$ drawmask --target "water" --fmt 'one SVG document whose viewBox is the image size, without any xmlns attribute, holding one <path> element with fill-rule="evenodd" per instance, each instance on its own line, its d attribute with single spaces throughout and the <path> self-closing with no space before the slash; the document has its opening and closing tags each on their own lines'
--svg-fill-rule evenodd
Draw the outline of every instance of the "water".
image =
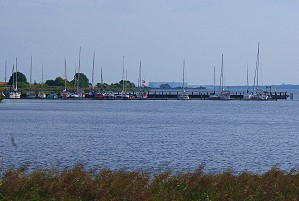
<svg viewBox="0 0 299 201">
<path fill-rule="evenodd" d="M 46 168 L 52 166 L 60 168 L 81 163 L 89 168 L 106 166 L 112 169 L 119 169 L 123 168 L 131 170 L 139 169 L 154 170 L 169 168 L 174 171 L 193 171 L 201 164 L 205 164 L 205 171 L 221 171 L 230 168 L 237 172 L 246 170 L 254 172 L 263 172 L 278 164 L 281 169 L 288 170 L 298 166 L 299 156 L 299 100 L 275 101 L 205 101 L 201 100 L 181 101 L 172 100 L 164 101 L 120 101 L 66 100 L 6 100 L 0 104 L 1 118 L 1 130 L 0 153 L 3 167 L 13 166 L 17 167 L 23 164 L 28 164 L 32 168 Z"/>
</svg>

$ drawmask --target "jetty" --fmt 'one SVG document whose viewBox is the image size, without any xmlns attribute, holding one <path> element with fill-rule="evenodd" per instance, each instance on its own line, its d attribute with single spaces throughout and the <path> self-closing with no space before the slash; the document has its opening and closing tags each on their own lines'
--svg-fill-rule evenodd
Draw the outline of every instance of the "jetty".
<svg viewBox="0 0 299 201">
<path fill-rule="evenodd" d="M 178 99 L 178 97 L 180 93 L 179 91 L 162 91 L 158 90 L 160 91 L 149 91 L 148 94 L 148 99 L 155 100 L 169 100 L 167 99 L 173 100 Z M 214 93 L 214 91 L 189 91 L 186 93 L 188 93 L 191 100 L 208 100 L 210 95 Z M 287 98 L 293 95 L 287 92 L 283 92 L 279 91 L 281 92 L 269 92 L 270 96 L 271 96 L 270 100 L 284 100 L 289 99 Z M 243 95 L 244 97 L 245 92 L 231 92 L 230 96 L 231 98 L 231 100 L 243 100 Z"/>
</svg>

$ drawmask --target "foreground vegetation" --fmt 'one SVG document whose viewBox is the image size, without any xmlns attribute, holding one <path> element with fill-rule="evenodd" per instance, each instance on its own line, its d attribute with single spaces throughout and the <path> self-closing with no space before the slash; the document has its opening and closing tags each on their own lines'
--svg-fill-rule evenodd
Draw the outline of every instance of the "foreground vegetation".
<svg viewBox="0 0 299 201">
<path fill-rule="evenodd" d="M 275 167 L 263 174 L 255 174 L 247 172 L 235 175 L 231 171 L 227 171 L 220 173 L 204 173 L 202 167 L 191 173 L 188 172 L 184 173 L 173 174 L 167 171 L 155 174 L 144 171 L 129 171 L 123 170 L 113 171 L 106 168 L 98 170 L 87 170 L 81 165 L 59 171 L 55 169 L 38 170 L 28 171 L 26 167 L 21 167 L 17 169 L 8 169 L 2 175 L 0 182 L 0 200 L 222 200 L 299 200 L 299 175 L 297 170 L 286 172 Z"/>
</svg>

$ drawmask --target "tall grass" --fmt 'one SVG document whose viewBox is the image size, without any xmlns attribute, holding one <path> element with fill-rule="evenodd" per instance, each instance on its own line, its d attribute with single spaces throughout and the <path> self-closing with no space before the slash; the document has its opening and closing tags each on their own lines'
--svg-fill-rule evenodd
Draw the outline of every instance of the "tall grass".
<svg viewBox="0 0 299 201">
<path fill-rule="evenodd" d="M 297 170 L 292 170 L 288 172 L 283 171 L 276 167 L 263 174 L 256 174 L 248 172 L 244 172 L 240 174 L 235 174 L 230 170 L 219 173 L 204 173 L 202 166 L 193 172 L 189 172 L 172 174 L 170 171 L 166 171 L 154 174 L 142 170 L 134 171 L 119 170 L 113 171 L 107 168 L 99 169 L 85 169 L 81 164 L 76 166 L 59 171 L 53 168 L 49 169 L 28 171 L 26 165 L 17 169 L 10 168 L 3 172 L 0 182 L 0 200 L 89 200 L 142 200 L 140 201 L 152 200 L 222 200 L 299 200 L 299 175 Z"/>
</svg>

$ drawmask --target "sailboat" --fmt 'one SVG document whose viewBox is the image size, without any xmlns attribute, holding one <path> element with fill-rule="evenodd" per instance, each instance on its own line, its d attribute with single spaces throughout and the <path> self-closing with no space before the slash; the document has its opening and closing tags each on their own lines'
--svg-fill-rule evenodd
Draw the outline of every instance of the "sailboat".
<svg viewBox="0 0 299 201">
<path fill-rule="evenodd" d="M 16 59 L 16 68 L 14 68 L 14 64 L 13 67 L 13 80 L 12 89 L 9 95 L 9 98 L 12 99 L 20 99 L 21 97 L 21 92 L 18 91 L 17 82 L 17 57 Z M 15 73 L 14 71 L 15 70 Z"/>
<path fill-rule="evenodd" d="M 222 55 L 221 70 L 220 83 L 220 87 L 219 91 L 220 91 L 219 95 L 219 99 L 222 100 L 229 100 L 231 99 L 230 95 L 230 91 L 229 90 L 225 90 L 224 87 L 224 82 L 223 67 L 223 53 Z"/>
<path fill-rule="evenodd" d="M 215 80 L 216 82 L 215 77 L 215 65 L 214 68 L 214 92 L 209 94 L 209 99 L 212 100 L 219 100 L 220 98 L 221 97 L 217 94 L 216 93 L 216 84 Z"/>
<path fill-rule="evenodd" d="M 139 71 L 138 86 L 139 91 L 136 92 L 136 99 L 146 99 L 148 98 L 147 93 L 148 92 L 143 91 L 142 88 L 141 72 L 141 63 L 140 61 Z"/>
<path fill-rule="evenodd" d="M 95 58 L 95 54 L 94 52 L 93 61 L 93 65 L 92 80 L 92 91 L 94 95 L 94 98 L 99 99 L 105 99 L 106 94 L 104 93 L 103 86 L 103 81 L 102 70 L 102 66 L 101 69 L 101 83 L 100 90 L 96 92 L 94 88 L 94 72 Z M 109 96 L 110 99 L 112 99 L 112 96 Z M 114 93 L 113 96 L 114 98 Z"/>
<path fill-rule="evenodd" d="M 122 79 L 122 92 L 120 94 L 116 95 L 116 98 L 119 99 L 130 99 L 130 98 L 129 94 L 125 91 L 125 83 L 124 74 L 125 70 L 124 65 L 124 55 L 123 58 L 123 64 Z"/>
<path fill-rule="evenodd" d="M 46 94 L 44 93 L 42 87 L 43 89 L 43 64 L 42 67 L 42 80 L 40 86 L 40 91 L 38 93 L 37 98 L 44 99 L 46 98 Z"/>
<path fill-rule="evenodd" d="M 270 100 L 271 98 L 270 94 L 266 91 L 263 90 L 259 88 L 259 82 L 258 84 L 259 78 L 259 55 L 260 53 L 259 48 L 260 44 L 258 43 L 257 59 L 256 63 L 255 76 L 254 80 L 254 84 L 253 89 L 254 87 L 254 92 L 251 99 L 256 100 Z M 255 86 L 255 82 L 256 80 L 256 84 Z"/>
<path fill-rule="evenodd" d="M 31 99 L 37 98 L 36 97 L 36 93 L 32 90 L 31 86 L 32 88 L 32 55 L 31 57 L 30 72 L 30 76 L 29 87 L 28 92 L 26 94 L 26 98 Z"/>
<path fill-rule="evenodd" d="M 64 99 L 70 98 L 71 95 L 67 87 L 67 78 L 66 63 L 66 57 L 65 59 L 65 63 L 64 61 L 65 65 L 65 88 L 62 92 L 61 94 L 61 98 Z"/>
<path fill-rule="evenodd" d="M 81 90 L 80 85 L 80 70 L 81 64 L 80 66 L 81 60 L 81 48 L 80 46 L 79 53 L 79 60 L 78 73 L 76 78 L 76 74 L 75 73 L 75 78 L 74 78 L 76 82 L 76 86 L 77 85 L 75 90 L 73 94 L 72 93 L 71 97 L 74 98 L 80 99 L 85 98 L 85 94 L 84 91 Z"/>
<path fill-rule="evenodd" d="M 248 63 L 247 66 L 247 89 L 246 93 L 243 94 L 243 100 L 251 100 L 253 97 L 253 93 L 251 92 L 249 92 L 249 86 L 248 71 Z"/>
<path fill-rule="evenodd" d="M 181 92 L 178 96 L 178 99 L 183 100 L 189 100 L 190 99 L 189 95 L 185 90 L 185 83 L 184 79 L 185 65 L 185 60 L 184 58 L 183 65 L 183 82 L 182 91 L 183 89 L 182 94 Z"/>
</svg>

